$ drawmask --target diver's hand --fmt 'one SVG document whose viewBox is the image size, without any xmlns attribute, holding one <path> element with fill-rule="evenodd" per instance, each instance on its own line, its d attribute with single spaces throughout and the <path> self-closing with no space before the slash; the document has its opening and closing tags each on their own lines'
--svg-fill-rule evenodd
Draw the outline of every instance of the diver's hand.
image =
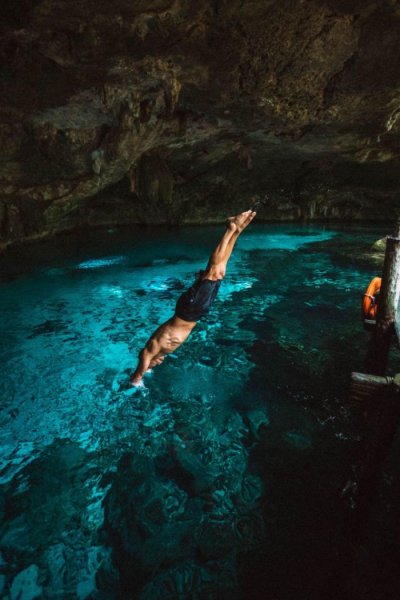
<svg viewBox="0 0 400 600">
<path fill-rule="evenodd" d="M 131 375 L 130 378 L 129 382 L 131 386 L 136 386 L 140 385 L 141 381 L 142 381 L 142 377 L 138 376 Z"/>
</svg>

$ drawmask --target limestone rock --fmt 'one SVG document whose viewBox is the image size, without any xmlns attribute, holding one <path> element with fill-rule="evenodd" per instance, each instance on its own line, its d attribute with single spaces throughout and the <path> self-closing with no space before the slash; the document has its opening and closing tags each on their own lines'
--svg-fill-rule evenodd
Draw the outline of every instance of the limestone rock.
<svg viewBox="0 0 400 600">
<path fill-rule="evenodd" d="M 372 250 L 376 252 L 383 253 L 385 252 L 386 248 L 386 243 L 387 239 L 385 236 L 384 238 L 377 240 L 372 246 Z"/>
<path fill-rule="evenodd" d="M 267 2 L 155 0 L 135 2 L 97 0 L 91 21 L 87 20 L 87 5 L 56 0 L 25 0 L 23 12 L 7 0 L 0 23 L 0 206 L 0 243 L 4 245 L 83 225 L 129 222 L 182 222 L 216 221 L 237 208 L 246 208 L 250 197 L 270 191 L 272 202 L 260 211 L 260 220 L 326 219 L 354 220 L 393 219 L 399 191 L 399 163 L 400 107 L 398 95 L 400 15 L 393 0 L 271 0 Z"/>
</svg>

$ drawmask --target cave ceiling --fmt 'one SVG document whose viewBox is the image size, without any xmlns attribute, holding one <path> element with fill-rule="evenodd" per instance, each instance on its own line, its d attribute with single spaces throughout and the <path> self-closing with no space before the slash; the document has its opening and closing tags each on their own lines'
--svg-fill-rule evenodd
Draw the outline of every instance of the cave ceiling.
<svg viewBox="0 0 400 600">
<path fill-rule="evenodd" d="M 218 222 L 227 212 L 247 207 L 248 203 L 268 192 L 270 198 L 259 217 L 274 220 L 320 219 L 363 220 L 389 219 L 396 216 L 399 190 L 400 78 L 400 2 L 393 0 L 195 0 L 113 0 L 2 0 L 0 23 L 0 235 L 3 245 L 83 225 L 130 223 Z"/>
</svg>

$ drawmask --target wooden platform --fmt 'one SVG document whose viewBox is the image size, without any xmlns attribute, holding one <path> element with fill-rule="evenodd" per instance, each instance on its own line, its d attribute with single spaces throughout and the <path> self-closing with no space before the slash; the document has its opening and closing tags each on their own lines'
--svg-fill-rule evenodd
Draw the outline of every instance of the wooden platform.
<svg viewBox="0 0 400 600">
<path fill-rule="evenodd" d="M 376 325 L 376 320 L 363 319 L 363 326 L 366 331 L 373 331 Z"/>
</svg>

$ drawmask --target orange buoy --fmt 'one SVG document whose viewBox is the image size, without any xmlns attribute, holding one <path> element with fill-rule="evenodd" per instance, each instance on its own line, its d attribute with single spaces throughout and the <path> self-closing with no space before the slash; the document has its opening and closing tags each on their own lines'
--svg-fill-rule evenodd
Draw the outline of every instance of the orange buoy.
<svg viewBox="0 0 400 600">
<path fill-rule="evenodd" d="M 381 277 L 374 277 L 371 281 L 364 294 L 363 298 L 362 311 L 362 315 L 364 319 L 368 319 L 372 320 L 376 319 L 377 310 L 378 306 L 377 302 L 377 298 L 379 294 L 381 286 Z"/>
</svg>

